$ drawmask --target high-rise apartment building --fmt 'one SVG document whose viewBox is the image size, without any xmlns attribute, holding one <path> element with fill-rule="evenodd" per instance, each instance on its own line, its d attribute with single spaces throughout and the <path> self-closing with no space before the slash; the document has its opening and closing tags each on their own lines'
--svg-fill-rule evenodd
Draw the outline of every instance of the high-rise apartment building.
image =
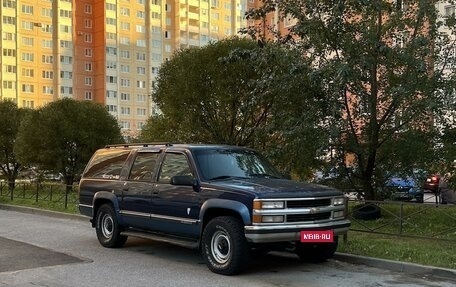
<svg viewBox="0 0 456 287">
<path fill-rule="evenodd" d="M 105 104 L 109 112 L 117 118 L 122 129 L 126 135 L 135 136 L 155 109 L 151 97 L 153 84 L 161 64 L 172 57 L 173 52 L 181 48 L 196 47 L 236 34 L 247 23 L 244 19 L 248 0 L 68 0 L 1 0 L 0 12 L 1 18 L 0 29 L 2 33 L 0 45 L 1 53 L 0 57 L 1 73 L 0 99 L 9 99 L 17 102 L 18 106 L 36 108 L 63 97 L 70 97 L 79 100 L 88 100 Z"/>
</svg>

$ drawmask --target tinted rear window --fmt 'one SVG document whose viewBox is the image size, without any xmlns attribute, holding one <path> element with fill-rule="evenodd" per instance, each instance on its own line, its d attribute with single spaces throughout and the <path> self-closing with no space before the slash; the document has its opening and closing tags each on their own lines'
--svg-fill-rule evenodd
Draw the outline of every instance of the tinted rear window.
<svg viewBox="0 0 456 287">
<path fill-rule="evenodd" d="M 83 177 L 97 178 L 108 179 L 119 179 L 122 168 L 131 150 L 107 149 L 103 150 L 97 151 L 93 158 L 89 163 L 89 166 L 87 167 Z"/>
</svg>

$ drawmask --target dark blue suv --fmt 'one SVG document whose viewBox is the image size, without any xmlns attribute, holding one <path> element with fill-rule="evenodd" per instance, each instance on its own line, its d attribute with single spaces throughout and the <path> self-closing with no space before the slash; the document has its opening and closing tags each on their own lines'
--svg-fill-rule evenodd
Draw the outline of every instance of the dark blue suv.
<svg viewBox="0 0 456 287">
<path fill-rule="evenodd" d="M 325 186 L 293 181 L 282 177 L 266 159 L 254 150 L 237 146 L 210 145 L 162 144 L 113 145 L 96 151 L 87 165 L 80 182 L 79 209 L 82 214 L 90 217 L 100 243 L 106 247 L 121 247 L 130 235 L 172 243 L 200 250 L 209 269 L 216 273 L 229 275 L 240 272 L 248 263 L 249 256 L 256 250 L 268 251 L 274 249 L 294 250 L 302 259 L 320 261 L 332 257 L 337 247 L 338 235 L 345 234 L 351 224 L 346 218 L 346 200 L 340 191 Z"/>
</svg>

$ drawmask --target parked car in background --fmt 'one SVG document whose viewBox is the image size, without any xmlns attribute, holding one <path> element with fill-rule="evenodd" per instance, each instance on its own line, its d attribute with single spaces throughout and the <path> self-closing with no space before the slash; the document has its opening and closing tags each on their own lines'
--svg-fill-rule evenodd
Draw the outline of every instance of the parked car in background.
<svg viewBox="0 0 456 287">
<path fill-rule="evenodd" d="M 385 195 L 385 198 L 388 198 L 392 200 L 406 201 L 410 201 L 414 200 L 417 202 L 422 203 L 424 200 L 424 190 L 419 186 L 414 178 L 410 177 L 391 177 L 387 182 L 385 186 L 383 191 Z"/>
<path fill-rule="evenodd" d="M 423 187 L 423 189 L 429 192 L 438 193 L 439 193 L 439 186 L 441 183 L 441 176 L 436 174 L 431 174 L 433 175 L 428 176 L 425 181 Z"/>
</svg>

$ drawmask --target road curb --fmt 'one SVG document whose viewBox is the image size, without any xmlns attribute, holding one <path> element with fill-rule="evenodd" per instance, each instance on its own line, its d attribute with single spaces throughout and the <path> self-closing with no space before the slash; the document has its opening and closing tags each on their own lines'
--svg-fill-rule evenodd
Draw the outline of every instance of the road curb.
<svg viewBox="0 0 456 287">
<path fill-rule="evenodd" d="M 26 207 L 13 205 L 4 204 L 0 204 L 0 209 L 3 210 L 9 210 L 14 211 L 31 214 L 41 215 L 53 217 L 58 218 L 62 218 L 83 221 L 89 221 L 88 217 L 77 214 L 73 214 L 53 211 L 45 210 L 37 208 Z"/>
<path fill-rule="evenodd" d="M 363 265 L 377 268 L 382 269 L 386 269 L 395 272 L 405 273 L 415 275 L 422 277 L 435 277 L 447 279 L 454 281 L 456 280 L 456 270 L 438 267 L 422 265 L 413 263 L 390 260 L 363 256 L 336 252 L 333 258 L 336 260 L 358 265 Z"/>
<path fill-rule="evenodd" d="M 421 277 L 435 277 L 447 279 L 454 281 L 456 281 L 456 270 L 418 264 L 398 261 L 356 255 L 336 252 L 333 259 L 340 261 L 357 265 L 363 265 L 376 268 L 389 270 L 394 272 L 405 273 L 414 275 L 418 275 Z M 88 217 L 76 214 L 72 214 L 27 207 L 3 204 L 0 204 L 0 210 L 8 210 L 31 214 L 35 214 L 59 218 L 62 218 L 81 221 L 89 221 Z"/>
</svg>

